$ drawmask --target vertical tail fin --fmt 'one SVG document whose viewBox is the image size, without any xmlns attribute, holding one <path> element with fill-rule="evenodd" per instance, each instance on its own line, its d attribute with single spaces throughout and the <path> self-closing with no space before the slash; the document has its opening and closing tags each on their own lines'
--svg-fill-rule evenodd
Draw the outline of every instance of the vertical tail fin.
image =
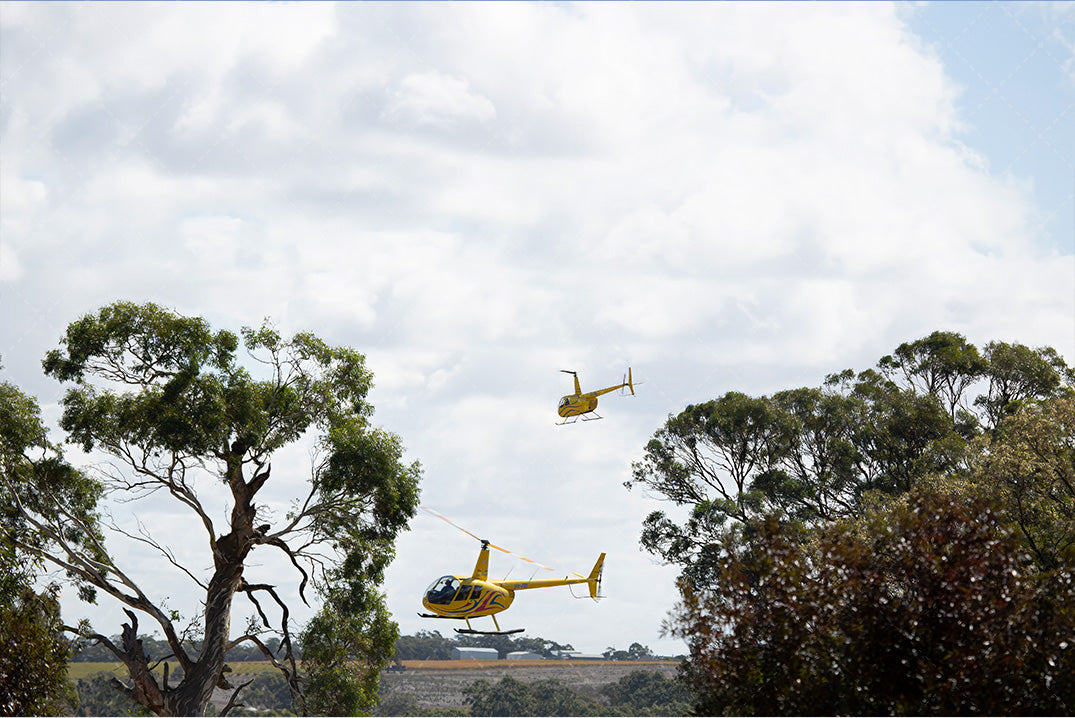
<svg viewBox="0 0 1075 718">
<path fill-rule="evenodd" d="M 628 374 L 627 383 L 632 395 L 635 395 L 634 389 L 631 366 L 628 370 Z"/>
<path fill-rule="evenodd" d="M 590 574 L 587 578 L 587 582 L 591 599 L 596 599 L 601 597 L 599 594 L 600 584 L 603 571 L 603 564 L 606 554 L 601 553 L 594 566 Z"/>
</svg>

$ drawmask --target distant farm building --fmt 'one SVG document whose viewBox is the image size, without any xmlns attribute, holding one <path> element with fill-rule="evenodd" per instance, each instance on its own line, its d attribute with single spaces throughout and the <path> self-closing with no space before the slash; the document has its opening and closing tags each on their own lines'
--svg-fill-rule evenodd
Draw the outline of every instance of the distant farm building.
<svg viewBox="0 0 1075 718">
<path fill-rule="evenodd" d="M 506 658 L 509 660 L 527 660 L 542 659 L 545 657 L 540 654 L 528 651 L 515 651 L 507 654 Z"/>
<path fill-rule="evenodd" d="M 601 654 L 587 654 L 576 651 L 561 650 L 553 652 L 556 657 L 564 660 L 587 661 L 602 661 L 606 660 L 605 656 Z"/>
<path fill-rule="evenodd" d="M 493 648 L 467 647 L 453 647 L 451 650 L 451 660 L 499 660 L 499 654 L 497 650 Z"/>
</svg>

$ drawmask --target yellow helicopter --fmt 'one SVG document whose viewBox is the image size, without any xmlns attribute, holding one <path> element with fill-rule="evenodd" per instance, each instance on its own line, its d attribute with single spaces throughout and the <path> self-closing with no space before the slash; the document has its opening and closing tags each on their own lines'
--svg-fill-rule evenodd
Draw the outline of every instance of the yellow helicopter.
<svg viewBox="0 0 1075 718">
<path fill-rule="evenodd" d="M 421 508 L 480 541 L 482 546 L 471 576 L 452 575 L 442 576 L 432 583 L 424 594 L 422 603 L 431 613 L 419 613 L 419 617 L 457 619 L 466 621 L 467 629 L 454 629 L 461 634 L 492 635 L 507 635 L 521 632 L 526 629 L 500 630 L 495 614 L 510 608 L 517 590 L 588 584 L 590 598 L 596 600 L 603 597 L 599 595 L 605 553 L 601 553 L 589 575 L 574 574 L 578 578 L 548 579 L 523 579 L 495 581 L 488 580 L 489 548 L 513 555 L 511 551 L 492 544 L 458 525 L 436 512 L 424 506 Z M 485 616 L 492 618 L 496 631 L 481 631 L 471 628 L 470 619 Z M 554 570 L 524 557 L 516 557 L 549 571 Z"/>
<path fill-rule="evenodd" d="M 628 372 L 621 384 L 594 391 L 583 393 L 576 371 L 560 370 L 564 373 L 571 374 L 574 378 L 574 394 L 564 396 L 560 399 L 557 410 L 560 417 L 565 418 L 558 425 L 573 423 L 580 417 L 585 421 L 601 419 L 600 415 L 587 416 L 595 411 L 598 404 L 598 396 L 620 389 L 628 388 L 634 396 L 634 385 L 630 366 Z"/>
</svg>

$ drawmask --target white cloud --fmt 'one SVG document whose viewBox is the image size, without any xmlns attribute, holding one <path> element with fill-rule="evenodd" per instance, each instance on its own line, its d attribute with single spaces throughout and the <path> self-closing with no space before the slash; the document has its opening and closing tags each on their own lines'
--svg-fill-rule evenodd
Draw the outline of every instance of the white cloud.
<svg viewBox="0 0 1075 718">
<path fill-rule="evenodd" d="M 403 78 L 398 89 L 392 93 L 385 113 L 388 117 L 420 125 L 449 126 L 468 120 L 483 122 L 493 120 L 496 115 L 495 107 L 488 99 L 471 91 L 469 84 L 465 79 L 448 76 L 436 71 L 410 75 Z"/>
<path fill-rule="evenodd" d="M 23 276 L 23 268 L 14 249 L 8 243 L 0 242 L 0 281 L 5 282 L 11 282 L 16 281 Z"/>
<path fill-rule="evenodd" d="M 1036 210 L 1028 180 L 993 175 L 983 149 L 965 146 L 956 89 L 936 54 L 909 32 L 900 7 L 884 3 L 464 3 L 12 4 L 0 16 L 2 240 L 3 330 L 20 338 L 19 355 L 4 361 L 35 365 L 69 321 L 113 299 L 154 300 L 235 330 L 272 315 L 286 331 L 305 329 L 367 353 L 376 376 L 378 417 L 426 467 L 425 497 L 522 552 L 545 552 L 587 564 L 595 550 L 615 551 L 608 586 L 621 586 L 631 572 L 666 580 L 636 549 L 640 521 L 657 502 L 622 491 L 623 472 L 668 413 L 729 390 L 770 391 L 868 361 L 936 328 L 962 331 L 977 341 L 1002 338 L 1071 351 L 1072 258 L 1035 251 Z M 643 609 L 650 615 L 649 642 L 674 590 L 644 606 L 611 600 L 562 624 L 529 595 L 534 633 L 600 651 Z M 555 400 L 566 390 L 561 368 L 578 369 L 589 386 L 613 384 L 630 363 L 644 384 L 636 397 L 602 399 L 603 422 L 556 428 Z M 424 552 L 444 539 L 419 521 L 401 545 L 388 589 L 393 609 L 411 632 L 414 597 L 432 578 Z M 583 619 L 595 645 L 544 630 L 582 631 Z M 465 544 L 460 569 L 473 560 Z"/>
</svg>

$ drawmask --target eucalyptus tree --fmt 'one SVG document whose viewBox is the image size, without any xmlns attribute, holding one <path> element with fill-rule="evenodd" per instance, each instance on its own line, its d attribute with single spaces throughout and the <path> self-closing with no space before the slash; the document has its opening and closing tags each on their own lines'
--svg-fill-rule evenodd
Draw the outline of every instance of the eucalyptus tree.
<svg viewBox="0 0 1075 718">
<path fill-rule="evenodd" d="M 54 516 L 59 510 L 78 516 L 84 530 L 67 533 L 65 540 L 92 553 L 97 531 L 96 507 L 101 491 L 100 485 L 68 464 L 59 448 L 49 441 L 37 402 L 9 382 L 0 382 L 0 484 L 4 490 L 0 492 L 0 634 L 5 639 L 0 642 L 0 715 L 50 715 L 59 713 L 59 705 L 66 700 L 66 666 L 71 647 L 59 629 L 61 622 L 56 583 L 40 587 L 44 567 L 36 552 L 50 548 L 47 538 L 36 533 L 17 508 L 21 504 L 31 506 L 38 513 Z M 93 598 L 93 587 L 83 582 L 79 588 L 85 599 Z"/>
<path fill-rule="evenodd" d="M 1075 395 L 1032 402 L 1004 418 L 977 459 L 971 478 L 988 494 L 993 496 L 1005 507 L 1007 516 L 1017 527 L 1026 548 L 1038 566 L 1044 571 L 1057 570 L 1062 566 L 1075 566 Z"/>
<path fill-rule="evenodd" d="M 975 405 L 984 410 L 989 427 L 995 427 L 1007 416 L 1017 411 L 1026 400 L 1053 398 L 1071 394 L 1075 383 L 1075 369 L 1070 368 L 1054 348 L 1044 347 L 1033 349 L 1022 344 L 993 341 L 985 345 L 983 352 L 988 390 L 974 400 Z"/>
<path fill-rule="evenodd" d="M 670 416 L 647 444 L 626 487 L 642 487 L 674 507 L 651 513 L 642 524 L 643 548 L 680 567 L 681 602 L 667 628 L 690 643 L 692 653 L 683 673 L 694 691 L 697 713 L 893 713 L 1070 710 L 1073 563 L 1075 548 L 1075 376 L 1056 350 L 992 341 L 980 352 L 955 332 L 938 332 L 902 345 L 871 369 L 833 373 L 821 384 L 752 398 L 734 390 Z"/>
<path fill-rule="evenodd" d="M 771 513 L 808 526 L 857 515 L 864 495 L 872 491 L 890 494 L 908 491 L 915 477 L 954 466 L 964 458 L 966 445 L 938 398 L 904 389 L 871 369 L 856 375 L 850 371 L 831 376 L 824 387 L 787 390 L 770 396 L 752 397 L 732 391 L 713 401 L 691 406 L 669 419 L 647 444 L 642 460 L 633 464 L 633 475 L 626 487 L 641 486 L 672 503 L 684 517 L 678 521 L 674 512 L 654 511 L 644 520 L 641 538 L 643 547 L 667 561 L 683 566 L 686 575 L 705 582 L 721 551 L 724 537 L 745 531 Z"/>
<path fill-rule="evenodd" d="M 744 533 L 768 514 L 812 526 L 859 515 L 868 494 L 900 495 L 910 490 L 918 479 L 929 475 L 966 474 L 976 470 L 976 457 L 1002 420 L 1038 400 L 1059 399 L 1073 394 L 1075 374 L 1054 348 L 1033 349 L 1017 343 L 989 342 L 981 352 L 958 333 L 938 331 L 916 341 L 903 343 L 871 369 L 831 373 L 820 387 L 805 387 L 754 397 L 732 390 L 713 400 L 688 406 L 657 429 L 625 485 L 642 487 L 676 507 L 670 511 L 653 511 L 642 524 L 642 547 L 670 562 L 683 566 L 686 574 L 700 580 L 715 565 L 725 536 Z"/>
<path fill-rule="evenodd" d="M 303 708 L 303 690 L 294 648 L 292 610 L 276 588 L 278 580 L 292 580 L 304 602 L 314 587 L 327 597 L 341 592 L 373 596 L 396 535 L 416 511 L 420 466 L 404 464 L 401 440 L 370 422 L 373 409 L 367 398 L 373 379 L 360 352 L 344 347 L 332 347 L 308 332 L 285 338 L 267 322 L 259 328 L 243 328 L 240 336 L 152 304 L 118 302 L 71 323 L 59 347 L 45 356 L 44 372 L 70 385 L 63 400 L 62 428 L 84 451 L 100 451 L 112 456 L 102 480 L 113 498 L 136 501 L 157 493 L 174 501 L 175 510 L 188 513 L 192 529 L 169 540 L 203 546 L 204 558 L 191 566 L 179 564 L 167 540 L 148 532 L 130 536 L 154 548 L 198 587 L 202 605 L 197 648 L 185 639 L 176 615 L 145 591 L 134 566 L 121 566 L 85 519 L 43 492 L 38 503 L 17 499 L 18 514 L 41 540 L 17 539 L 20 548 L 58 566 L 121 605 L 129 620 L 118 643 L 84 625 L 67 628 L 82 638 L 100 641 L 125 665 L 130 682 L 115 682 L 120 690 L 158 715 L 202 715 L 215 687 L 233 688 L 226 679 L 225 651 L 246 642 L 258 646 L 287 679 L 295 702 Z M 271 461 L 278 451 L 308 435 L 315 437 L 319 451 L 308 478 L 271 473 Z M 162 633 L 183 676 L 170 684 L 167 661 L 159 679 L 137 636 L 139 616 Z M 392 650 L 369 651 L 362 639 L 384 642 L 395 637 L 384 611 L 365 630 L 344 636 L 353 653 L 378 660 Z M 294 578 L 258 577 L 250 555 L 257 550 L 277 552 L 294 568 Z M 271 512 L 264 491 L 271 484 L 294 492 L 291 510 L 281 518 Z M 259 617 L 237 632 L 232 630 L 233 601 L 245 597 Z M 271 631 L 280 637 L 279 652 L 271 652 L 261 637 Z M 91 536 L 89 542 L 73 542 L 71 535 Z M 227 708 L 238 706 L 239 686 Z M 209 504 L 214 493 L 226 497 Z"/>
<path fill-rule="evenodd" d="M 716 399 L 687 407 L 680 414 L 670 417 L 647 444 L 643 460 L 634 463 L 632 479 L 624 483 L 628 489 L 638 485 L 655 492 L 676 506 L 690 511 L 685 521 L 680 523 L 663 511 L 654 511 L 645 519 L 641 541 L 644 547 L 667 561 L 680 564 L 690 569 L 704 570 L 709 563 L 707 554 L 716 544 L 717 536 L 747 523 L 763 509 L 764 494 L 754 486 L 757 482 L 770 483 L 772 475 L 791 449 L 795 427 L 785 412 L 769 397 L 751 397 L 739 392 L 730 392 Z"/>
<path fill-rule="evenodd" d="M 909 386 L 921 394 L 931 394 L 942 399 L 952 418 L 956 419 L 958 412 L 969 410 L 965 395 L 970 387 L 986 373 L 987 363 L 975 346 L 969 343 L 963 335 L 955 332 L 936 331 L 921 339 L 900 344 L 893 353 L 882 358 L 877 365 L 887 375 L 901 375 Z"/>
</svg>

